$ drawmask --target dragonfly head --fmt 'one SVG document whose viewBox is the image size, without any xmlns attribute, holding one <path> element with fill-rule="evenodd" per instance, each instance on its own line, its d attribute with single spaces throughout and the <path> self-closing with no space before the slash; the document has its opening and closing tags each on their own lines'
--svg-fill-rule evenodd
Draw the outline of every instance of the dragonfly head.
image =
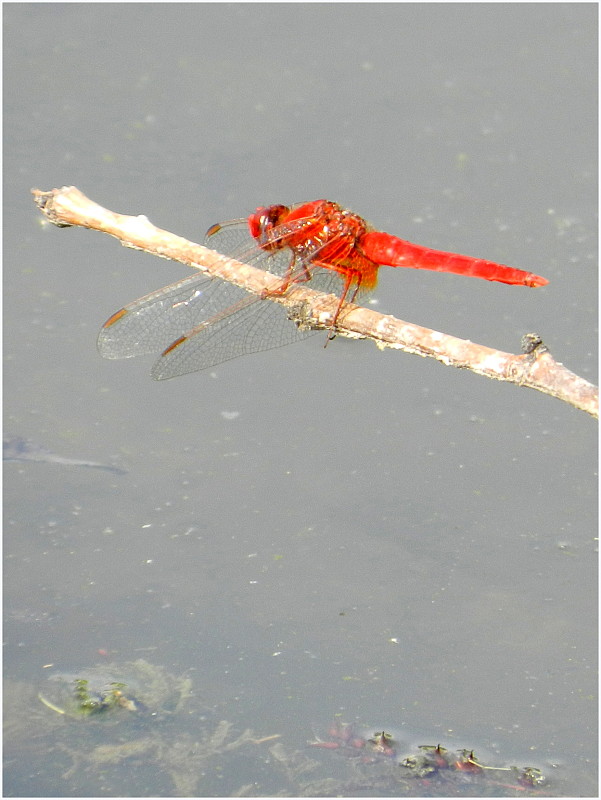
<svg viewBox="0 0 601 800">
<path fill-rule="evenodd" d="M 269 245 L 270 239 L 270 233 L 282 220 L 289 212 L 289 208 L 283 205 L 273 205 L 268 207 L 258 207 L 253 214 L 249 215 L 248 222 L 249 230 L 252 237 L 262 246 Z"/>
</svg>

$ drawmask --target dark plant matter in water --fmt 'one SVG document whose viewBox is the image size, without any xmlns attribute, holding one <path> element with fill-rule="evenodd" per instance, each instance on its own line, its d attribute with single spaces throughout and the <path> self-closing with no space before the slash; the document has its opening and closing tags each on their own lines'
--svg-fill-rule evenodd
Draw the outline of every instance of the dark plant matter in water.
<svg viewBox="0 0 601 800">
<path fill-rule="evenodd" d="M 422 797 L 459 797 L 474 796 L 501 797 L 550 795 L 549 786 L 540 768 L 482 764 L 472 749 L 449 750 L 440 744 L 413 746 L 403 745 L 385 730 L 377 731 L 371 736 L 363 736 L 357 732 L 354 725 L 336 721 L 330 725 L 326 739 L 318 738 L 308 743 L 312 747 L 332 751 L 332 757 L 342 756 L 353 765 L 354 777 L 342 784 L 336 782 L 326 785 L 312 787 L 314 793 L 323 796 L 332 795 Z M 282 752 L 282 744 L 271 747 L 272 753 Z"/>
<path fill-rule="evenodd" d="M 300 746 L 284 742 L 278 731 L 237 727 L 207 703 L 188 675 L 176 676 L 141 659 L 133 662 L 115 663 L 69 672 L 47 673 L 39 686 L 9 680 L 5 681 L 5 796 L 44 794 L 50 796 L 120 795 L 125 796 L 376 796 L 436 797 L 445 796 L 561 796 L 535 766 L 520 767 L 482 763 L 473 750 L 454 750 L 441 744 L 415 746 L 403 743 L 382 728 L 371 735 L 357 732 L 353 725 L 337 721 L 330 726 L 326 737 L 307 741 L 299 731 Z"/>
<path fill-rule="evenodd" d="M 44 794 L 72 796 L 97 794 L 153 796 L 217 794 L 222 786 L 228 795 L 237 790 L 237 785 L 228 785 L 224 778 L 231 770 L 228 766 L 234 752 L 239 750 L 260 763 L 259 749 L 278 736 L 257 737 L 252 730 L 234 731 L 232 723 L 220 719 L 199 698 L 188 676 L 176 676 L 141 659 L 134 662 L 107 664 L 70 673 L 49 674 L 39 687 L 16 681 L 5 681 L 5 793 L 21 763 L 27 762 L 27 773 L 37 772 L 36 790 L 31 795 L 40 796 L 40 786 L 44 786 Z"/>
</svg>

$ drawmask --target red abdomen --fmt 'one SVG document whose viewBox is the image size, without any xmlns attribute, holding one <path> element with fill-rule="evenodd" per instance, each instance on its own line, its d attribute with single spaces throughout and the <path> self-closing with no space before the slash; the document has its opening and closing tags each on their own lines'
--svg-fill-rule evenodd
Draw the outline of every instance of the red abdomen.
<svg viewBox="0 0 601 800">
<path fill-rule="evenodd" d="M 543 277 L 515 268 L 485 260 L 426 248 L 379 231 L 369 231 L 361 238 L 361 249 L 368 258 L 381 265 L 447 272 L 510 284 L 537 287 L 546 285 L 548 281 Z"/>
</svg>

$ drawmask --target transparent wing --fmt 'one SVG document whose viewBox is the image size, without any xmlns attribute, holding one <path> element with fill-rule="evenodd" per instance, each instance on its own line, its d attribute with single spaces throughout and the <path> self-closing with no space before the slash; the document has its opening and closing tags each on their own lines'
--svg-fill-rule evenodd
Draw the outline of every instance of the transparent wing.
<svg viewBox="0 0 601 800">
<path fill-rule="evenodd" d="M 160 352 L 187 331 L 191 330 L 203 320 L 209 318 L 223 307 L 221 303 L 231 303 L 249 295 L 244 290 L 221 281 L 196 274 L 151 293 L 127 305 L 108 320 L 100 332 L 98 339 L 98 350 L 104 358 L 119 359 Z"/>
<path fill-rule="evenodd" d="M 106 322 L 98 336 L 98 350 L 103 357 L 117 359 L 164 351 L 152 369 L 152 377 L 162 380 L 204 369 L 245 354 L 267 350 L 296 342 L 313 335 L 314 331 L 302 331 L 288 319 L 287 310 L 279 304 L 264 300 L 227 282 L 201 274 L 191 276 L 149 294 L 127 305 Z M 279 276 L 287 274 L 293 254 L 286 248 L 271 254 L 262 249 L 249 237 L 246 220 L 237 220 L 213 228 L 206 242 L 207 246 Z M 309 287 L 323 291 L 339 293 L 341 282 L 335 270 L 312 269 Z M 298 280 L 306 279 L 308 273 L 302 265 L 298 269 Z M 283 226 L 281 237 L 289 234 L 290 229 Z"/>
<path fill-rule="evenodd" d="M 275 348 L 296 342 L 315 334 L 313 330 L 301 330 L 287 317 L 287 308 L 267 300 L 261 301 L 255 296 L 247 296 L 233 309 L 229 309 L 188 332 L 163 353 L 153 366 L 151 373 L 153 378 L 162 380 L 204 369 L 243 355 Z"/>
</svg>

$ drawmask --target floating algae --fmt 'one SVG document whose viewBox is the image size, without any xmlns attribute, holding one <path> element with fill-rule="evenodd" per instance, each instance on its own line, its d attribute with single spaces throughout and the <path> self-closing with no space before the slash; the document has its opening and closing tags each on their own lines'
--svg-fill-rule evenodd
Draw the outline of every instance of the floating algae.
<svg viewBox="0 0 601 800">
<path fill-rule="evenodd" d="M 149 736 L 124 742 L 98 745 L 86 751 L 61 744 L 61 748 L 71 759 L 71 767 L 62 775 L 65 780 L 71 779 L 83 770 L 91 774 L 107 777 L 107 768 L 111 766 L 122 767 L 122 773 L 133 779 L 136 770 L 140 772 L 140 762 L 152 767 L 146 773 L 151 776 L 152 794 L 157 793 L 156 788 L 160 784 L 159 769 L 163 778 L 168 777 L 172 784 L 161 793 L 174 791 L 177 796 L 194 796 L 198 794 L 200 782 L 209 774 L 218 780 L 223 769 L 219 758 L 245 745 L 257 746 L 276 737 L 271 736 L 257 739 L 252 730 L 247 729 L 238 736 L 230 736 L 232 724 L 222 719 L 214 728 L 192 734 L 183 732 L 174 737 L 155 733 Z M 211 788 L 206 794 L 215 794 Z"/>
<path fill-rule="evenodd" d="M 134 662 L 114 663 L 81 670 L 76 673 L 61 672 L 49 675 L 38 693 L 38 698 L 47 708 L 61 715 L 83 718 L 100 715 L 109 716 L 108 712 L 126 711 L 139 713 L 166 714 L 177 713 L 185 704 L 191 692 L 191 680 L 186 677 L 176 678 L 161 668 L 140 659 Z"/>
<path fill-rule="evenodd" d="M 249 728 L 239 729 L 201 701 L 188 676 L 174 676 L 162 668 L 142 660 L 120 664 L 116 663 L 47 676 L 40 688 L 9 680 L 5 682 L 5 796 L 192 796 L 358 796 L 401 797 L 440 796 L 530 796 L 555 794 L 534 766 L 520 769 L 481 762 L 472 750 L 454 750 L 441 744 L 407 746 L 380 727 L 358 732 L 353 725 L 337 722 L 330 724 L 326 737 L 307 742 L 299 749 L 282 743 L 277 733 L 256 734 Z"/>
<path fill-rule="evenodd" d="M 76 678 L 73 682 L 73 687 L 71 695 L 65 697 L 66 703 L 65 708 L 58 706 L 38 692 L 38 698 L 48 708 L 62 715 L 84 716 L 106 712 L 112 709 L 123 708 L 129 711 L 138 711 L 139 707 L 134 700 L 126 695 L 127 685 L 116 681 L 109 682 L 100 690 L 91 688 L 88 679 Z"/>
<path fill-rule="evenodd" d="M 241 790 L 230 754 L 243 748 L 251 772 L 262 765 L 263 742 L 271 742 L 277 735 L 258 738 L 251 729 L 234 732 L 232 723 L 215 717 L 212 710 L 203 704 L 194 690 L 189 676 L 176 677 L 163 668 L 139 659 L 133 662 L 107 664 L 71 672 L 60 672 L 47 676 L 39 688 L 18 682 L 6 682 L 5 724 L 11 738 L 5 766 L 5 784 L 14 787 L 9 794 L 39 794 L 39 781 L 43 779 L 44 791 L 48 795 L 85 796 L 91 794 L 153 796 L 218 794 L 220 786 L 227 786 L 228 795 Z"/>
</svg>

